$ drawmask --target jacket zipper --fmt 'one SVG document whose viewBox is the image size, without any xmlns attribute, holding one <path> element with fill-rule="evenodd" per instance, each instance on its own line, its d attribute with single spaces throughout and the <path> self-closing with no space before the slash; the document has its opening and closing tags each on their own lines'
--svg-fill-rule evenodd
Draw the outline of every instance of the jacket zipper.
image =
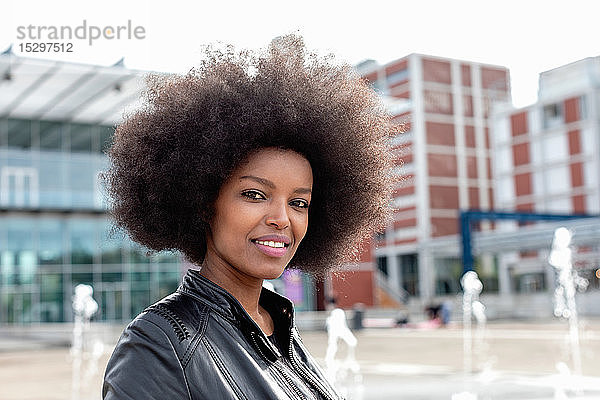
<svg viewBox="0 0 600 400">
<path fill-rule="evenodd" d="M 306 398 L 293 381 L 286 372 L 282 368 L 277 365 L 277 361 L 274 364 L 275 367 L 281 374 L 288 383 L 294 392 L 295 392 L 299 399 L 306 399 Z"/>
<path fill-rule="evenodd" d="M 277 365 L 277 361 L 274 361 L 273 364 L 275 368 L 287 382 L 292 390 L 296 395 L 300 399 L 306 399 L 306 398 L 287 373 L 284 372 L 282 368 Z M 268 360 L 269 359 L 263 352 L 256 340 L 256 335 L 252 333 L 251 338 L 255 346 L 264 358 Z"/>
<path fill-rule="evenodd" d="M 290 335 L 289 356 L 291 362 L 297 372 L 307 381 L 326 399 L 336 400 L 330 396 L 314 379 L 305 372 L 304 372 L 294 356 L 293 347 L 293 343 L 294 339 L 293 335 Z"/>
</svg>

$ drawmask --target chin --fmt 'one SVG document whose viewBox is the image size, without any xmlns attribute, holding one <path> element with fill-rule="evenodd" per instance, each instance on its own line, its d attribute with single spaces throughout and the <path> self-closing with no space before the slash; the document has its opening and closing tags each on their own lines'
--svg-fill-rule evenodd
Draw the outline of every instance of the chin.
<svg viewBox="0 0 600 400">
<path fill-rule="evenodd" d="M 265 275 L 261 278 L 267 280 L 276 279 L 280 277 L 283 273 L 285 269 L 286 268 L 283 268 L 275 272 L 269 273 L 263 274 Z"/>
<path fill-rule="evenodd" d="M 282 275 L 286 268 L 287 264 L 285 266 L 275 267 L 267 269 L 264 270 L 260 272 L 259 277 L 266 280 L 276 279 L 280 277 Z"/>
</svg>

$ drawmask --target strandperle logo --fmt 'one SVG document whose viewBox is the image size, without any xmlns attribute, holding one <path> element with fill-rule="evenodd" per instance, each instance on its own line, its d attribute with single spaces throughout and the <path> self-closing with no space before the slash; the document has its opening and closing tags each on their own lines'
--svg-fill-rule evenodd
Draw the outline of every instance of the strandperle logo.
<svg viewBox="0 0 600 400">
<path fill-rule="evenodd" d="M 34 25 L 22 26 L 17 26 L 17 39 L 22 40 L 34 40 L 38 41 L 55 40 L 70 40 L 77 39 L 86 40 L 91 47 L 96 40 L 115 40 L 124 39 L 131 40 L 135 39 L 140 40 L 145 39 L 146 34 L 144 26 L 134 26 L 131 20 L 128 20 L 126 25 L 107 25 L 105 26 L 91 25 L 84 19 L 81 25 L 73 26 Z"/>
</svg>

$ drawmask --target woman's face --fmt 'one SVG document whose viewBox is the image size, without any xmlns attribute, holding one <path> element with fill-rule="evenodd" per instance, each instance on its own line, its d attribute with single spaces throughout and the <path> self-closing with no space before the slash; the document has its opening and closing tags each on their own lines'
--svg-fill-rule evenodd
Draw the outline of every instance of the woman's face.
<svg viewBox="0 0 600 400">
<path fill-rule="evenodd" d="M 274 148 L 264 148 L 252 154 L 243 164 L 239 166 L 221 188 L 214 205 L 214 217 L 211 222 L 211 231 L 207 236 L 207 261 L 217 268 L 232 268 L 232 272 L 237 272 L 252 278 L 273 279 L 280 275 L 295 253 L 307 230 L 308 222 L 308 207 L 310 203 L 313 179 L 311 166 L 306 158 L 293 151 Z"/>
</svg>

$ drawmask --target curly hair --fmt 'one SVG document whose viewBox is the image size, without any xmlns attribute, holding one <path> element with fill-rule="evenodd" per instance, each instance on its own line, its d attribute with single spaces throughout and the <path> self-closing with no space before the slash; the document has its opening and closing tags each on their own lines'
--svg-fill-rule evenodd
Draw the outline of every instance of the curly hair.
<svg viewBox="0 0 600 400">
<path fill-rule="evenodd" d="M 301 37 L 289 35 L 275 39 L 263 52 L 237 51 L 230 46 L 223 50 L 207 47 L 204 59 L 198 67 L 183 75 L 153 75 L 148 77 L 143 106 L 126 117 L 116 129 L 114 141 L 108 152 L 111 165 L 104 176 L 110 198 L 110 210 L 117 227 L 124 228 L 133 240 L 154 251 L 179 250 L 192 263 L 201 265 L 206 252 L 206 235 L 213 212 L 212 206 L 222 185 L 235 168 L 254 151 L 268 146 L 296 151 L 306 157 L 313 170 L 314 182 L 307 234 L 288 266 L 318 275 L 356 259 L 361 241 L 388 222 L 392 184 L 390 140 L 398 129 L 391 121 L 380 99 L 349 65 L 336 63 L 331 56 L 322 57 L 307 51 Z"/>
</svg>

